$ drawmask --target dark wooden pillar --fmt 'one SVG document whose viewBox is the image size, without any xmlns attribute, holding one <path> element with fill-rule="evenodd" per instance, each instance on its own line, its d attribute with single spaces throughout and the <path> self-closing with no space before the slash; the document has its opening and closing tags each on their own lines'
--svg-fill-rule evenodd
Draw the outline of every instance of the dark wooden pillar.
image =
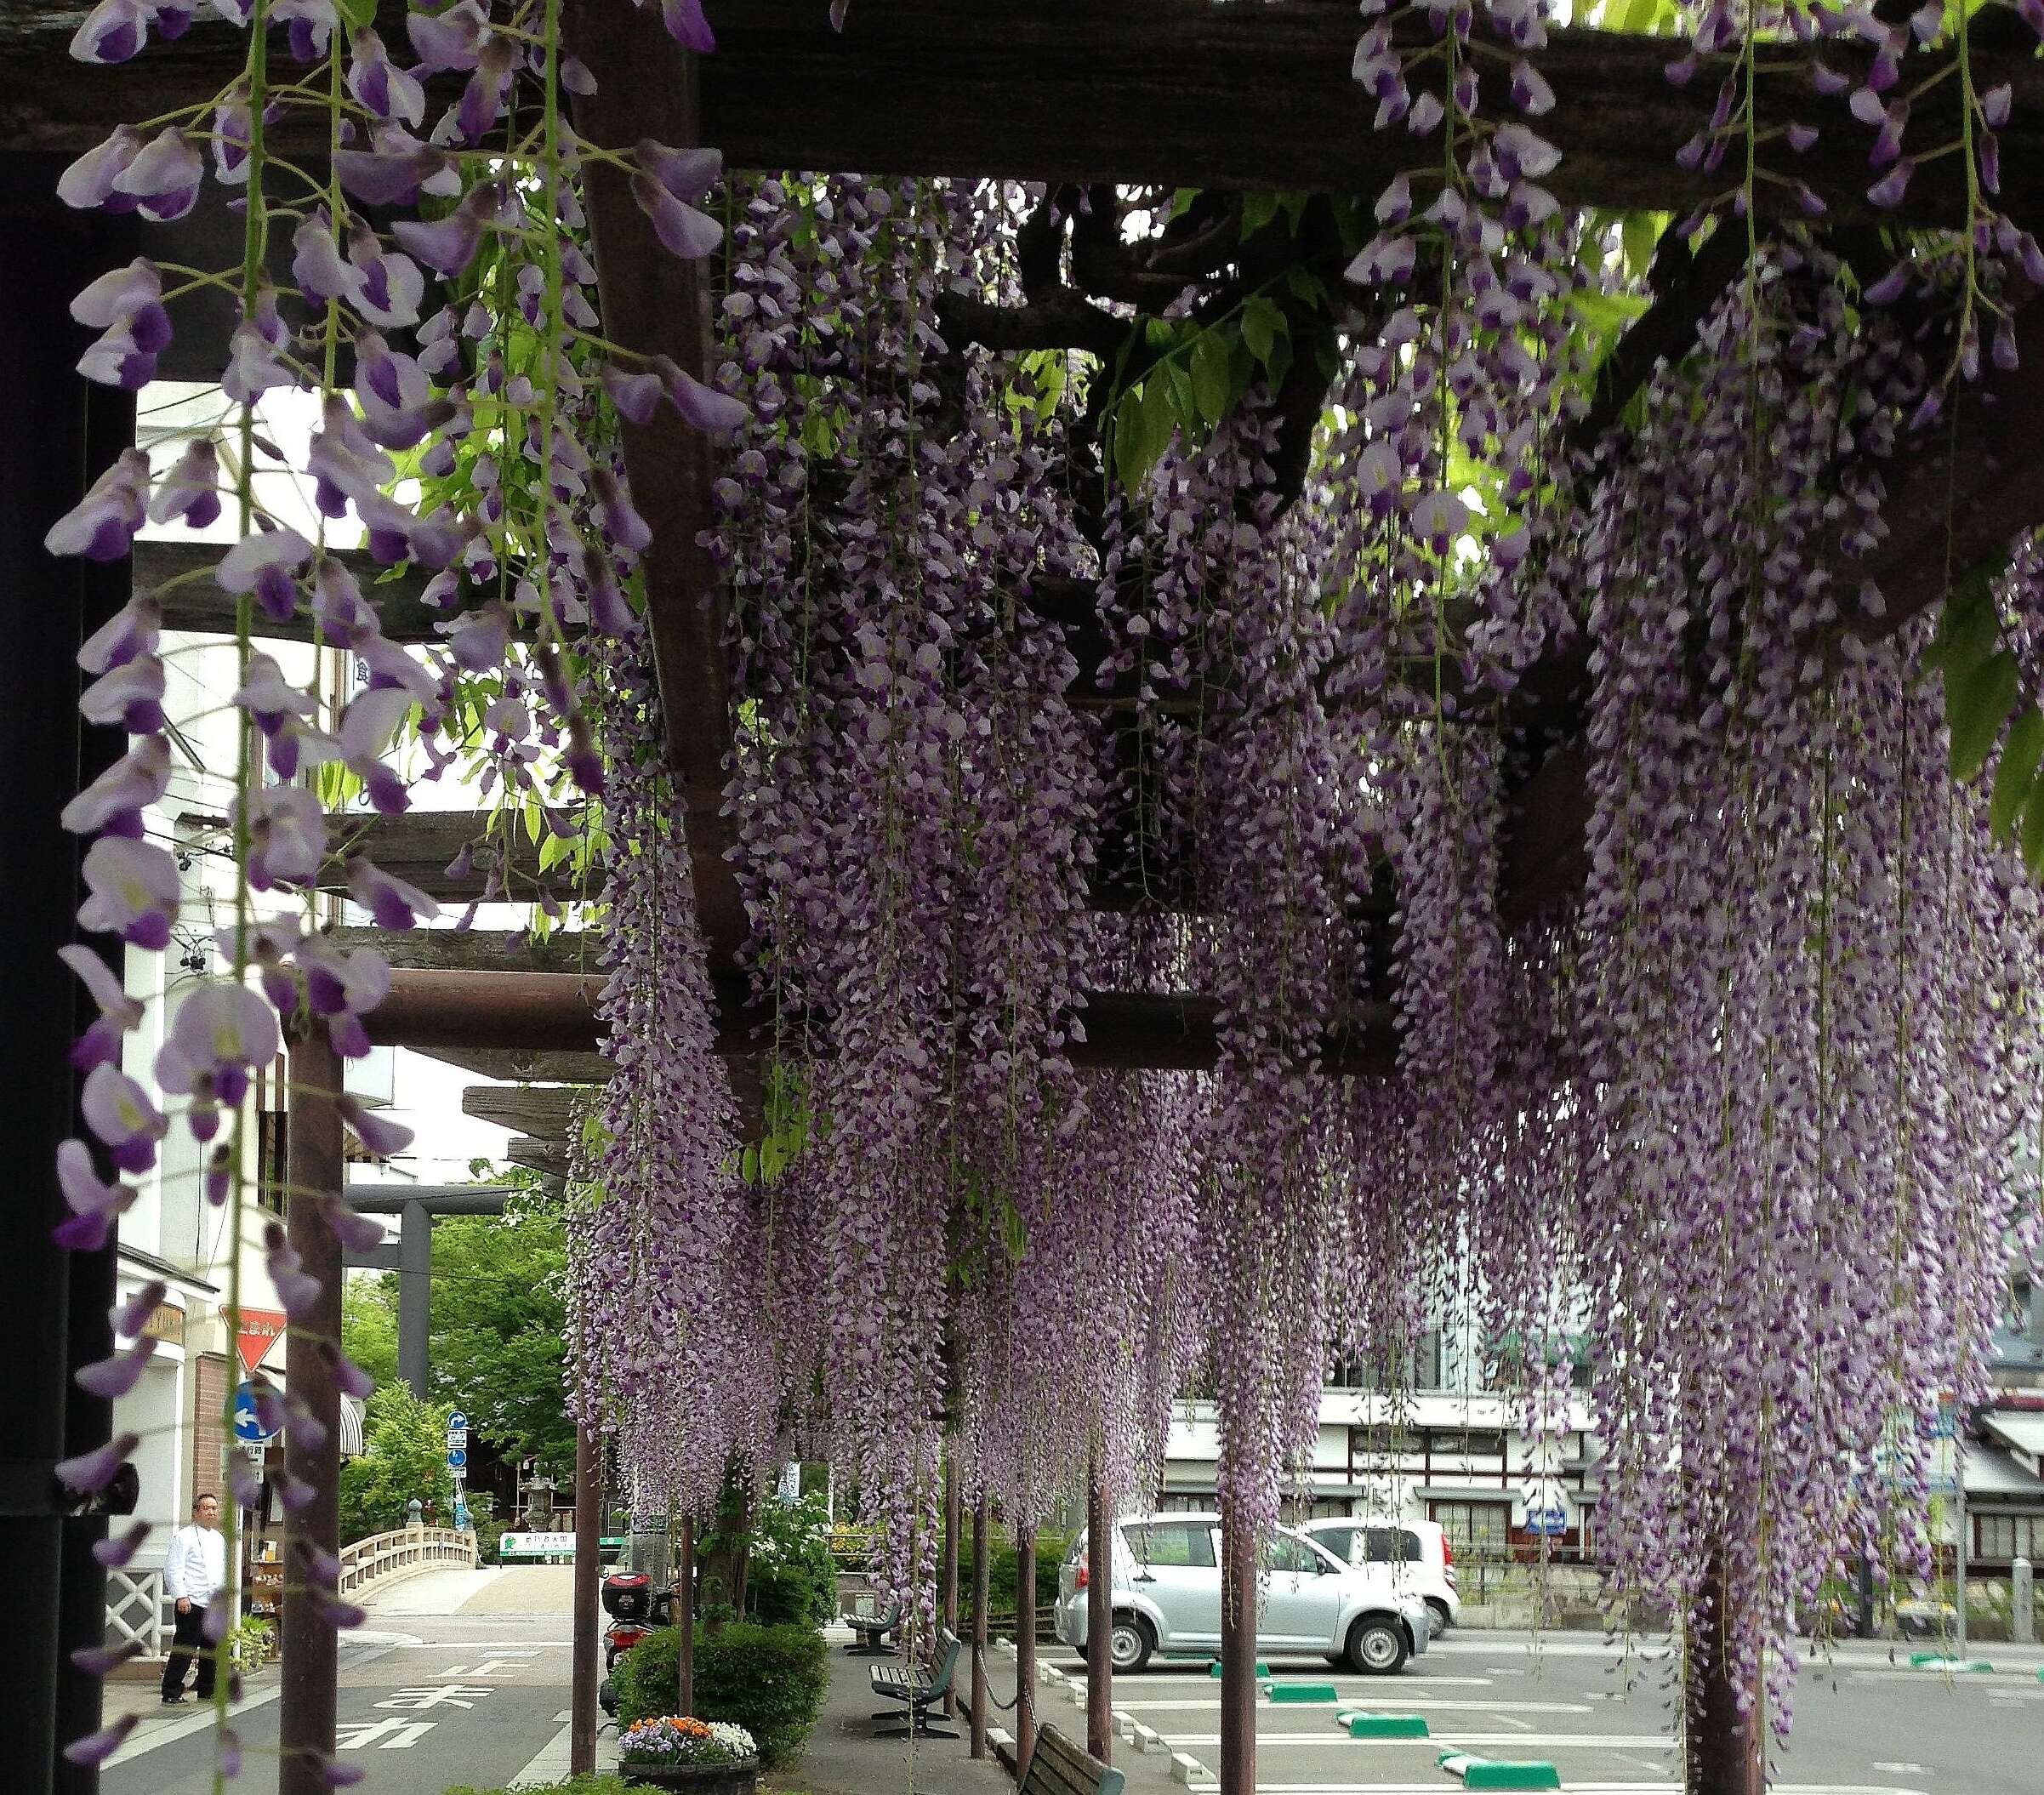
<svg viewBox="0 0 2044 1795">
<path fill-rule="evenodd" d="M 1017 1697 L 1016 1711 L 1016 1772 L 1018 1781 L 1026 1775 L 1035 1738 L 1036 1638 L 1036 1530 L 1033 1525 L 1016 1528 L 1016 1614 Z"/>
<path fill-rule="evenodd" d="M 944 1505 L 940 1583 L 941 1617 L 942 1627 L 955 1637 L 959 1621 L 959 1571 L 960 1545 L 961 1500 L 954 1458 L 948 1450 L 944 1471 Z M 955 1692 L 948 1690 L 942 1704 L 948 1718 L 957 1712 Z"/>
<path fill-rule="evenodd" d="M 1088 1509 L 1087 1673 L 1087 1749 L 1102 1762 L 1111 1761 L 1113 1736 L 1112 1707 L 1112 1641 L 1114 1564 L 1113 1516 L 1096 1469 L 1090 1481 Z"/>
<path fill-rule="evenodd" d="M 1242 1524 L 1225 1501 L 1222 1505 L 1221 1701 L 1220 1723 L 1220 1795 L 1254 1795 L 1255 1770 L 1256 1538 L 1254 1530 Z"/>
<path fill-rule="evenodd" d="M 601 1450 L 587 1425 L 578 1427 L 575 1473 L 575 1536 L 571 1704 L 570 1775 L 589 1775 L 595 1769 L 597 1720 L 598 1633 L 601 1533 Z"/>
<path fill-rule="evenodd" d="M 692 1516 L 682 1516 L 678 1529 L 674 1607 L 670 1616 L 678 1631 L 678 1713 L 686 1716 L 693 1712 L 693 1649 L 696 1628 L 695 1561 Z"/>
<path fill-rule="evenodd" d="M 305 1274 L 321 1282 L 314 1313 L 298 1318 L 287 1337 L 286 1384 L 324 1432 L 316 1448 L 296 1429 L 287 1429 L 286 1468 L 314 1492 L 310 1502 L 286 1518 L 284 1551 L 288 1580 L 302 1587 L 313 1581 L 313 1565 L 339 1551 L 339 1393 L 329 1354 L 339 1345 L 344 1257 L 322 1203 L 341 1200 L 344 1171 L 343 1128 L 336 1102 L 343 1088 L 342 1066 L 322 1028 L 316 1028 L 288 1049 L 288 1238 Z M 317 1604 L 288 1592 L 282 1615 L 279 1795 L 323 1795 L 328 1786 L 323 1769 L 335 1749 L 337 1641 L 334 1626 Z"/>
<path fill-rule="evenodd" d="M 1711 1577 L 1711 1609 L 1707 1620 L 1691 1627 L 1687 1670 L 1687 1724 L 1685 1730 L 1685 1786 L 1688 1795 L 1764 1795 L 1765 1784 L 1759 1691 L 1747 1689 L 1745 1712 L 1740 1712 L 1740 1688 L 1729 1671 L 1732 1650 L 1748 1617 L 1729 1611 L 1721 1565 Z"/>
<path fill-rule="evenodd" d="M 11 1570 L 7 1626 L 0 1629 L 0 1689 L 6 1690 L 8 1786 L 30 1795 L 90 1795 L 98 1774 L 62 1758 L 62 1747 L 100 1729 L 100 1684 L 70 1664 L 70 1651 L 105 1641 L 105 1573 L 91 1552 L 107 1530 L 105 1517 L 65 1514 L 52 1469 L 58 1461 L 101 1447 L 111 1436 L 111 1405 L 72 1384 L 71 1371 L 109 1353 L 117 1248 L 71 1255 L 55 1245 L 50 1231 L 68 1215 L 54 1172 L 56 1144 L 77 1131 L 77 1081 L 66 1056 L 85 1019 L 81 984 L 55 957 L 59 947 L 86 938 L 77 922 L 83 841 L 60 827 L 61 808 L 126 746 L 117 731 L 85 727 L 75 707 L 83 681 L 74 658 L 83 640 L 128 597 L 129 564 L 50 557 L 43 537 L 134 440 L 132 396 L 84 383 L 72 366 L 94 334 L 69 319 L 69 302 L 91 280 L 137 253 L 129 224 L 70 211 L 54 196 L 67 157 L 0 156 L 0 253 L 9 273 L 0 371 L 13 425 L 0 438 L 0 591 L 5 595 L 8 652 L 0 658 L 0 761 L 8 770 L 1 809 L 9 850 L 0 859 L 0 931 L 9 985 L 0 1014 L 0 1156 L 14 1183 L 0 1212 L 7 1301 L 0 1306 L 0 1354 L 9 1387 L 0 1543 Z"/>
<path fill-rule="evenodd" d="M 972 1610 L 972 1678 L 970 1719 L 971 1757 L 983 1759 L 987 1754 L 988 1696 L 986 1657 L 988 1638 L 988 1610 L 989 1594 L 989 1547 L 990 1502 L 983 1492 L 976 1506 L 971 1565 Z"/>
</svg>

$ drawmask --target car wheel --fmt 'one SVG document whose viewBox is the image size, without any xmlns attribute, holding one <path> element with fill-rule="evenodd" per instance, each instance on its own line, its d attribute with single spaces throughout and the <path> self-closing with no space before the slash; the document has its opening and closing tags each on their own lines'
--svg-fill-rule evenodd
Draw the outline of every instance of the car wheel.
<svg viewBox="0 0 2044 1795">
<path fill-rule="evenodd" d="M 1431 1621 L 1432 1636 L 1437 1639 L 1448 1631 L 1451 1623 L 1447 1604 L 1437 1598 L 1427 1598 L 1426 1604 Z"/>
<path fill-rule="evenodd" d="M 1138 1672 L 1145 1667 L 1157 1644 L 1148 1621 L 1139 1616 L 1116 1615 L 1110 1638 L 1112 1668 L 1117 1672 Z"/>
<path fill-rule="evenodd" d="M 1356 1621 L 1348 1634 L 1347 1656 L 1352 1669 L 1362 1675 L 1389 1675 L 1403 1668 L 1409 1652 L 1402 1625 L 1393 1617 L 1366 1616 Z"/>
</svg>

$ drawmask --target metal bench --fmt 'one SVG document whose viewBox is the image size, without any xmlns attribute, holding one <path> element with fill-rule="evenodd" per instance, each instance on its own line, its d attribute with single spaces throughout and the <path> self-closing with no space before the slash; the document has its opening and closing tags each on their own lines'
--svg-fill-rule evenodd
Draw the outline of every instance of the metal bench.
<svg viewBox="0 0 2044 1795">
<path fill-rule="evenodd" d="M 885 1655 L 889 1650 L 883 1643 L 886 1635 L 897 1632 L 902 1616 L 902 1604 L 897 1600 L 880 1616 L 848 1612 L 844 1616 L 845 1622 L 857 1637 L 854 1642 L 845 1648 L 849 1655 Z"/>
<path fill-rule="evenodd" d="M 1124 1773 L 1092 1757 L 1053 1725 L 1039 1725 L 1018 1795 L 1122 1795 L 1125 1780 Z"/>
<path fill-rule="evenodd" d="M 891 1709 L 874 1712 L 874 1721 L 891 1724 L 875 1726 L 874 1737 L 921 1736 L 956 1739 L 956 1731 L 931 1724 L 931 1711 L 950 1692 L 962 1648 L 959 1637 L 947 1630 L 939 1628 L 937 1637 L 938 1655 L 934 1672 L 921 1671 L 911 1664 L 874 1667 L 868 1675 L 873 1693 L 898 1705 Z"/>
</svg>

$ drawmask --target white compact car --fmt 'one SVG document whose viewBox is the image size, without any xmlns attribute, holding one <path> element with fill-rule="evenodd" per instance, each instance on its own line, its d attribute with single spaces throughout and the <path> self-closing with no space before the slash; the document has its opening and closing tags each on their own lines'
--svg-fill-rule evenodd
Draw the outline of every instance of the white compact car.
<svg viewBox="0 0 2044 1795">
<path fill-rule="evenodd" d="M 1388 1566 L 1398 1577 L 1400 1589 L 1422 1597 L 1432 1616 L 1436 1635 L 1459 1621 L 1460 1604 L 1452 1550 L 1440 1524 L 1428 1521 L 1393 1524 L 1361 1519 L 1330 1518 L 1307 1521 L 1299 1530 L 1349 1565 Z"/>
<path fill-rule="evenodd" d="M 1400 1588 L 1394 1568 L 1375 1564 L 1346 1565 L 1324 1547 L 1290 1529 L 1278 1528 L 1267 1543 L 1259 1587 L 1256 1644 L 1259 1652 L 1314 1652 L 1367 1674 L 1390 1674 L 1426 1650 L 1432 1631 L 1427 1608 L 1415 1588 Z M 1173 1513 L 1124 1518 L 1114 1530 L 1111 1661 L 1116 1671 L 1140 1671 L 1153 1654 L 1213 1658 L 1221 1650 L 1220 1520 L 1216 1515 Z M 1086 1537 L 1081 1533 L 1061 1567 L 1055 1623 L 1057 1638 L 1085 1653 L 1087 1649 L 1087 1587 L 1091 1570 Z"/>
</svg>

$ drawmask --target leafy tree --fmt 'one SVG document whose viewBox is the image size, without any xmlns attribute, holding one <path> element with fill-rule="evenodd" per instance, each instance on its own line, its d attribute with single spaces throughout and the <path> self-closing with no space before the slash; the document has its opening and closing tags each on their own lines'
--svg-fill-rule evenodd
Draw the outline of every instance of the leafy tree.
<svg viewBox="0 0 2044 1795">
<path fill-rule="evenodd" d="M 532 1194 L 515 1200 L 504 1217 L 449 1217 L 439 1222 L 435 1237 L 430 1324 L 433 1395 L 467 1412 L 472 1429 L 510 1456 L 533 1456 L 559 1473 L 572 1470 L 576 1436 L 567 1412 L 565 1388 L 567 1240 L 564 1213 L 532 1188 L 538 1179 L 494 1173 L 481 1162 L 472 1169 L 496 1182 L 527 1184 Z"/>
<path fill-rule="evenodd" d="M 566 1235 L 562 1213 L 543 1195 L 537 1175 L 518 1166 L 503 1171 L 480 1160 L 470 1168 L 477 1179 L 521 1188 L 503 1217 L 442 1217 L 435 1227 L 429 1324 L 431 1397 L 467 1413 L 472 1431 L 509 1457 L 535 1456 L 559 1475 L 572 1471 L 576 1445 L 565 1400 Z M 377 1279 L 351 1279 L 343 1298 L 343 1348 L 381 1387 L 396 1380 L 398 1274 L 388 1271 Z"/>
<path fill-rule="evenodd" d="M 439 1524 L 451 1524 L 454 1489 L 446 1461 L 446 1425 L 450 1409 L 415 1399 L 407 1386 L 395 1381 L 373 1392 L 366 1408 L 364 1455 L 342 1465 L 339 1491 L 340 1533 L 344 1543 L 401 1527 L 407 1523 L 408 1505 L 414 1498 L 430 1507 Z"/>
<path fill-rule="evenodd" d="M 353 1277 L 344 1282 L 342 1302 L 342 1343 L 344 1353 L 381 1388 L 396 1381 L 397 1375 L 397 1327 L 394 1279 L 387 1274 L 382 1278 Z"/>
<path fill-rule="evenodd" d="M 791 1505 L 771 1497 L 760 1504 L 754 1521 L 746 1583 L 748 1608 L 752 1617 L 763 1624 L 794 1623 L 817 1627 L 832 1618 L 837 1610 L 836 1571 L 829 1545 L 830 1526 L 823 1498 L 807 1495 Z"/>
</svg>

